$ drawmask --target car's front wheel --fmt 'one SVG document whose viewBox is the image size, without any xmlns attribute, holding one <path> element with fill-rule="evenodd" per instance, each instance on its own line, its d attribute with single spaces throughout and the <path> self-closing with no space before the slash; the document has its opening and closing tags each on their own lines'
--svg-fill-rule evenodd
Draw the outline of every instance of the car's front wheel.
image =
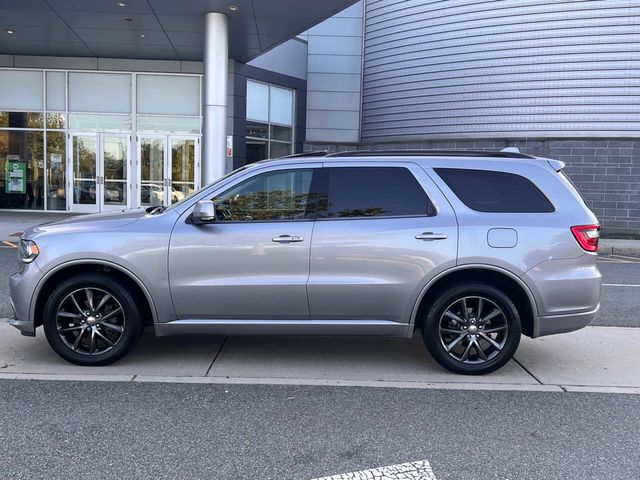
<svg viewBox="0 0 640 480">
<path fill-rule="evenodd" d="M 490 373 L 500 368 L 511 359 L 519 344 L 521 333 L 520 317 L 516 306 L 503 291 L 485 283 L 474 282 L 454 285 L 444 290 L 429 308 L 422 326 L 423 339 L 427 348 L 436 361 L 446 368 L 456 373 L 476 375 Z"/>
<path fill-rule="evenodd" d="M 50 345 L 57 354 L 66 360 L 79 365 L 94 366 L 110 364 L 125 356 L 135 345 L 140 338 L 143 330 L 143 324 L 135 298 L 131 294 L 121 283 L 111 277 L 95 273 L 77 274 L 53 290 L 45 305 L 43 315 L 43 326 L 46 337 Z"/>
</svg>

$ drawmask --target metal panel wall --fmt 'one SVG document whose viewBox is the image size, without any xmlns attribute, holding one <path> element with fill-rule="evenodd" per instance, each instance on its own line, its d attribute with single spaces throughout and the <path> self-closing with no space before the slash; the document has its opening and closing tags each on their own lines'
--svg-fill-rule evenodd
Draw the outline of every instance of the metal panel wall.
<svg viewBox="0 0 640 480">
<path fill-rule="evenodd" d="M 316 142 L 332 142 L 357 143 L 359 138 L 362 56 L 362 26 L 363 6 L 361 1 L 312 28 L 304 36 L 308 42 L 308 91 L 306 140 Z"/>
<path fill-rule="evenodd" d="M 438 138 L 607 137 L 637 137 L 640 133 L 640 0 L 502 0 L 498 1 L 476 0 L 367 0 L 365 11 L 365 33 L 362 128 L 362 141 L 396 141 Z"/>
</svg>

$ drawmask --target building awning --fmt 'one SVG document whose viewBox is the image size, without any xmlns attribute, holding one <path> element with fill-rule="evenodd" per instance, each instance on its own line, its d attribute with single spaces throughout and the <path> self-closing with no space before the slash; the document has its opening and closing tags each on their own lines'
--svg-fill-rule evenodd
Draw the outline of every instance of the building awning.
<svg viewBox="0 0 640 480">
<path fill-rule="evenodd" d="M 222 12 L 229 16 L 229 56 L 245 62 L 353 4 L 355 0 L 84 0 L 21 0 L 0 2 L 0 54 L 148 59 L 201 61 L 203 56 L 204 30 L 203 15 L 208 12 Z"/>
</svg>

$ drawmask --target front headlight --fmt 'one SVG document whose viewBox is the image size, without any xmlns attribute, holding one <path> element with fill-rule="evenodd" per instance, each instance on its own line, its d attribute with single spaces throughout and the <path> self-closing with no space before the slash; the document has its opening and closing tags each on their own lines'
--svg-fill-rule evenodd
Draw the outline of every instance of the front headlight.
<svg viewBox="0 0 640 480">
<path fill-rule="evenodd" d="M 30 240 L 21 239 L 19 243 L 19 253 L 20 261 L 24 263 L 30 263 L 40 254 L 40 250 L 36 243 Z"/>
</svg>

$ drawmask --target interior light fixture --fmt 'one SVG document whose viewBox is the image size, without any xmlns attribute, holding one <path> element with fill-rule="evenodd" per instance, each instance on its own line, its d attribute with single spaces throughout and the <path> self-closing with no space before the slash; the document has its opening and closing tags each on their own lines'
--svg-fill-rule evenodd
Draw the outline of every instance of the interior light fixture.
<svg viewBox="0 0 640 480">
<path fill-rule="evenodd" d="M 116 6 L 121 7 L 125 7 L 127 6 L 126 2 L 122 1 L 117 1 L 116 4 Z"/>
<path fill-rule="evenodd" d="M 6 32 L 8 34 L 13 34 L 15 33 L 14 30 L 10 29 L 7 29 Z"/>
<path fill-rule="evenodd" d="M 139 34 L 140 39 L 141 38 L 145 38 L 145 34 L 141 34 L 143 33 Z"/>
<path fill-rule="evenodd" d="M 236 5 L 229 5 L 227 6 L 228 10 L 233 12 L 238 11 L 239 7 Z"/>
</svg>

